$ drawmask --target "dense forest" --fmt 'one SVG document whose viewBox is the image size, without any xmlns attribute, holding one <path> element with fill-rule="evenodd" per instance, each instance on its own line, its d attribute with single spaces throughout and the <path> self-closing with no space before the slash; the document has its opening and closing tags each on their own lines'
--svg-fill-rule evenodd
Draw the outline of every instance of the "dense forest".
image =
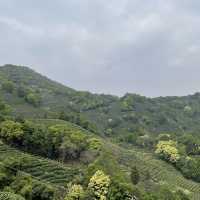
<svg viewBox="0 0 200 200">
<path fill-rule="evenodd" d="M 150 98 L 128 93 L 122 97 L 102 94 L 93 94 L 89 92 L 75 90 L 53 81 L 26 67 L 10 65 L 0 66 L 0 192 L 0 200 L 104 200 L 193 200 L 200 199 L 200 93 L 181 97 L 164 97 Z"/>
</svg>

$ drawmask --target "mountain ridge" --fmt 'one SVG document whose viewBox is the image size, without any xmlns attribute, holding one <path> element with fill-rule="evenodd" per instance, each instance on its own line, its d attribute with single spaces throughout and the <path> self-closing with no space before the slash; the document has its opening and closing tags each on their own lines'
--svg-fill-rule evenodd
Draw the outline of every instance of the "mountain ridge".
<svg viewBox="0 0 200 200">
<path fill-rule="evenodd" d="M 85 91 L 77 91 L 57 82 L 53 81 L 29 68 L 25 67 L 10 65 L 5 65 L 0 68 L 0 83 L 6 82 L 8 86 L 13 87 L 13 92 L 5 92 L 5 90 L 0 90 L 5 99 L 11 106 L 14 105 L 14 112 L 20 113 L 20 108 L 26 106 L 26 109 L 21 109 L 24 111 L 29 109 L 33 111 L 37 109 L 37 113 L 41 113 L 40 117 L 46 114 L 53 118 L 57 118 L 62 112 L 71 113 L 79 113 L 96 125 L 101 132 L 117 132 L 115 126 L 120 126 L 120 131 L 125 128 L 123 125 L 124 123 L 130 129 L 138 129 L 138 127 L 129 126 L 131 122 L 137 124 L 141 127 L 150 131 L 158 131 L 155 127 L 159 126 L 159 131 L 171 131 L 175 130 L 184 131 L 184 123 L 193 123 L 195 128 L 195 124 L 200 118 L 200 93 L 196 93 L 192 95 L 178 97 L 174 96 L 166 97 L 159 97 L 151 98 L 134 94 L 128 93 L 121 97 L 110 95 L 92 93 Z M 174 128 L 166 129 L 167 125 Z M 62 113 L 65 119 L 65 113 Z M 17 105 L 16 102 L 20 102 Z M 189 126 L 185 128 L 188 129 Z"/>
<path fill-rule="evenodd" d="M 144 97 L 149 99 L 164 98 L 171 98 L 178 97 L 182 98 L 184 97 L 196 95 L 200 95 L 200 91 L 197 91 L 190 94 L 181 95 L 175 96 L 177 95 L 162 95 L 153 97 L 139 94 L 140 93 L 128 92 L 128 91 L 123 94 L 125 95 L 117 95 L 110 93 L 109 94 L 105 93 L 91 92 L 87 90 L 81 90 L 73 89 L 73 87 L 70 87 L 65 84 L 60 82 L 59 80 L 55 80 L 51 78 L 47 78 L 49 77 L 47 75 L 43 75 L 39 72 L 33 68 L 32 68 L 28 66 L 20 65 L 9 64 L 5 64 L 0 66 L 1 70 L 3 68 L 18 68 L 18 70 L 23 69 L 24 69 L 32 73 L 36 73 L 38 75 L 42 76 L 44 78 L 49 80 L 50 81 L 63 86 L 74 91 L 81 92 L 88 92 L 94 95 L 102 95 L 111 96 L 115 97 L 122 98 L 125 96 L 130 95 L 136 95 Z"/>
</svg>

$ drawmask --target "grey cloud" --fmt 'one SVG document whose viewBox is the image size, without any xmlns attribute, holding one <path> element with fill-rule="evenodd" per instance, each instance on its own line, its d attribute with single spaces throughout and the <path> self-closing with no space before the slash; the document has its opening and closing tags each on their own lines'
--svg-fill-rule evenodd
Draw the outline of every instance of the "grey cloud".
<svg viewBox="0 0 200 200">
<path fill-rule="evenodd" d="M 172 95 L 183 95 L 200 90 L 200 80 L 198 77 L 200 70 L 199 66 L 200 40 L 199 41 L 200 30 L 199 26 L 200 16 L 199 12 L 200 6 L 200 2 L 193 0 L 154 0 L 150 1 L 132 0 L 112 0 L 108 1 L 104 0 L 71 0 L 67 1 L 63 0 L 59 0 L 55 1 L 51 0 L 36 1 L 16 0 L 1 0 L 0 7 L 1 12 L 0 17 L 0 64 L 10 63 L 30 66 L 40 72 L 54 79 L 77 89 L 121 95 L 127 92 L 131 92 L 149 96 Z"/>
</svg>

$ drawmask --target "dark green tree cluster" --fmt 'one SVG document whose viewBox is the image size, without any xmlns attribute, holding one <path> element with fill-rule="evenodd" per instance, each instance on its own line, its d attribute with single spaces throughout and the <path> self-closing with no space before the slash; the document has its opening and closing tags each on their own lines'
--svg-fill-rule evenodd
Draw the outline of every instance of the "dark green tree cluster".
<svg viewBox="0 0 200 200">
<path fill-rule="evenodd" d="M 13 82 L 11 81 L 6 80 L 4 81 L 3 81 L 2 85 L 2 89 L 7 92 L 10 93 L 12 93 L 14 90 L 15 86 Z"/>
<path fill-rule="evenodd" d="M 95 133 L 97 133 L 97 127 L 93 123 L 88 120 L 82 115 L 80 114 L 82 113 L 68 112 L 67 113 L 63 111 L 59 113 L 59 119 L 60 119 L 71 122 L 78 125 L 83 128 Z"/>
<path fill-rule="evenodd" d="M 195 181 L 200 182 L 200 161 L 199 157 L 200 153 L 200 142 L 199 138 L 196 134 L 186 133 L 188 134 L 181 135 L 177 135 L 173 138 L 174 140 L 174 141 L 170 139 L 174 136 L 173 135 L 171 136 L 167 134 L 163 134 L 158 137 L 158 138 L 162 140 L 158 140 L 158 144 L 156 146 L 156 154 L 161 158 L 174 165 L 177 169 L 181 171 L 183 175 L 187 178 L 192 179 Z M 177 141 L 175 141 L 176 138 Z"/>
<path fill-rule="evenodd" d="M 8 115 L 9 115 L 11 111 L 11 107 L 8 105 L 0 98 L 0 122 L 5 120 Z"/>
<path fill-rule="evenodd" d="M 0 199 L 3 200 L 25 200 L 22 196 L 9 192 L 0 192 Z"/>
<path fill-rule="evenodd" d="M 173 192 L 168 189 L 164 187 L 160 187 L 156 192 L 147 193 L 140 190 L 136 187 L 134 187 L 131 185 L 127 183 L 121 182 L 118 180 L 105 174 L 102 170 L 99 170 L 95 172 L 95 173 L 90 179 L 88 185 L 86 185 L 86 187 L 79 185 L 73 184 L 75 185 L 69 185 L 68 193 L 67 194 L 65 198 L 65 200 L 123 200 L 138 200 L 136 199 L 143 200 L 189 200 L 188 196 L 181 191 L 179 190 L 175 192 Z"/>
<path fill-rule="evenodd" d="M 97 153 L 100 149 L 101 142 L 97 139 L 93 139 L 87 136 L 78 129 L 66 126 L 60 125 L 55 125 L 48 127 L 40 125 L 36 125 L 29 121 L 25 121 L 21 123 L 10 120 L 5 120 L 7 121 L 2 122 L 0 126 L 0 137 L 7 143 L 29 152 L 47 157 L 64 161 L 78 159 L 86 152 L 92 152 L 96 151 Z"/>
<path fill-rule="evenodd" d="M 40 105 L 41 101 L 41 96 L 40 95 L 36 93 L 31 92 L 27 94 L 25 98 L 26 101 L 36 107 L 38 107 Z"/>
<path fill-rule="evenodd" d="M 138 170 L 136 166 L 134 166 L 131 171 L 131 178 L 132 182 L 134 185 L 138 184 L 140 179 L 140 175 Z"/>
<path fill-rule="evenodd" d="M 41 104 L 42 99 L 40 94 L 39 91 L 29 88 L 25 86 L 22 85 L 17 88 L 17 92 L 18 96 L 25 99 L 25 101 L 34 106 L 37 107 Z"/>
</svg>

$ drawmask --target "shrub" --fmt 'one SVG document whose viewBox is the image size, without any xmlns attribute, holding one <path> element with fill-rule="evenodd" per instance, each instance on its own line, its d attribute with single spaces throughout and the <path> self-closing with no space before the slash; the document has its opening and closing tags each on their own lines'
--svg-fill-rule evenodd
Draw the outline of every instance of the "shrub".
<svg viewBox="0 0 200 200">
<path fill-rule="evenodd" d="M 80 200 L 84 198 L 84 191 L 81 185 L 70 185 L 68 190 L 68 194 L 66 196 L 64 200 Z"/>
<path fill-rule="evenodd" d="M 155 153 L 159 155 L 162 158 L 172 163 L 176 163 L 180 158 L 180 156 L 177 148 L 176 147 L 177 143 L 171 140 L 167 141 L 159 141 L 156 147 L 156 149 Z"/>
<path fill-rule="evenodd" d="M 138 184 L 139 180 L 140 180 L 140 175 L 138 169 L 137 170 L 136 166 L 134 166 L 131 171 L 131 178 L 132 182 L 134 185 Z"/>
<path fill-rule="evenodd" d="M 0 192 L 0 200 L 25 200 L 22 196 L 14 194 L 15 193 L 5 192 Z"/>
<path fill-rule="evenodd" d="M 40 95 L 32 93 L 30 93 L 26 96 L 25 100 L 26 98 L 26 101 L 36 107 L 40 105 L 41 101 L 41 99 Z"/>
<path fill-rule="evenodd" d="M 113 179 L 111 184 L 108 195 L 108 199 L 111 200 L 131 200 L 140 199 L 141 193 L 140 195 L 140 191 L 136 188 L 132 187 L 132 185 L 124 182 L 121 182 L 118 180 Z"/>
<path fill-rule="evenodd" d="M 88 185 L 88 188 L 90 192 L 94 195 L 94 200 L 95 200 L 95 199 L 106 200 L 106 198 L 110 184 L 111 180 L 110 180 L 109 176 L 105 175 L 103 171 L 99 170 L 92 176 L 92 179 L 91 177 L 90 181 Z"/>
<path fill-rule="evenodd" d="M 9 81 L 6 81 L 2 83 L 2 89 L 10 93 L 12 93 L 14 89 L 14 86 L 13 82 Z"/>
<path fill-rule="evenodd" d="M 5 140 L 10 142 L 19 141 L 21 140 L 24 134 L 22 127 L 22 125 L 20 123 L 9 120 L 8 120 L 4 122 L 2 122 L 0 129 L 0 136 L 5 139 Z"/>
</svg>

